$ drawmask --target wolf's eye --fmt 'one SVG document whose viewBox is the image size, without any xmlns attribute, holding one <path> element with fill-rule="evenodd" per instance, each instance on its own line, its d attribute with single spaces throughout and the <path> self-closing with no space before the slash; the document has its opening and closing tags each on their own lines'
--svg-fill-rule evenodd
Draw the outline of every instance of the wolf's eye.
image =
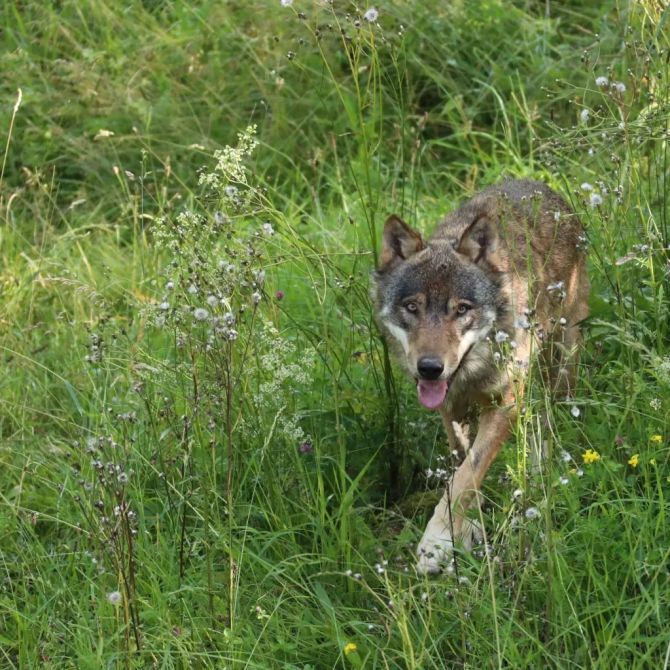
<svg viewBox="0 0 670 670">
<path fill-rule="evenodd" d="M 412 301 L 407 303 L 404 306 L 407 311 L 411 313 L 416 313 L 418 308 L 417 303 Z"/>
<path fill-rule="evenodd" d="M 456 311 L 459 316 L 461 316 L 467 313 L 472 307 L 472 306 L 466 303 L 461 303 L 457 305 Z"/>
</svg>

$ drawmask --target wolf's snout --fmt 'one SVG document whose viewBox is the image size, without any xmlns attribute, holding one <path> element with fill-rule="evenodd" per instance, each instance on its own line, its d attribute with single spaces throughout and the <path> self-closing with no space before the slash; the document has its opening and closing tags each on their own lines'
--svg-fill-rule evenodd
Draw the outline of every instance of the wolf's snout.
<svg viewBox="0 0 670 670">
<path fill-rule="evenodd" d="M 424 356 L 418 360 L 417 367 L 418 372 L 421 378 L 427 380 L 437 380 L 444 370 L 444 366 L 442 362 L 439 358 L 431 356 Z"/>
</svg>

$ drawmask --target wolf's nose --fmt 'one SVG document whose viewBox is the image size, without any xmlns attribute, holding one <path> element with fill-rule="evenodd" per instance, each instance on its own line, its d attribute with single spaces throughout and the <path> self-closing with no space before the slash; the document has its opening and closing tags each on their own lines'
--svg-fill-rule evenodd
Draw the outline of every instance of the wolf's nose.
<svg viewBox="0 0 670 670">
<path fill-rule="evenodd" d="M 417 364 L 417 369 L 421 378 L 428 380 L 435 380 L 439 378 L 444 369 L 444 366 L 442 362 L 439 358 L 430 356 L 425 356 L 420 358 Z"/>
</svg>

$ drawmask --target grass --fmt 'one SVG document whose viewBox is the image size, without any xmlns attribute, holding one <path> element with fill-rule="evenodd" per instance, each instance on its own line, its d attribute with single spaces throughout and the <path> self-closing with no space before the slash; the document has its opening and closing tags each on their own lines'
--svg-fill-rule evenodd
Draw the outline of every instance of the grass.
<svg viewBox="0 0 670 670">
<path fill-rule="evenodd" d="M 653 1 L 568 2 L 385 3 L 375 24 L 349 3 L 130 2 L 3 3 L 0 127 L 4 129 L 0 205 L 0 348 L 4 363 L 0 389 L 0 660 L 6 668 L 315 668 L 668 668 L 670 437 L 668 144 L 668 11 Z M 439 419 L 419 409 L 408 382 L 396 373 L 372 320 L 367 288 L 385 215 L 396 211 L 425 231 L 467 195 L 509 174 L 544 179 L 570 199 L 587 227 L 592 295 L 578 390 L 573 401 L 552 402 L 539 383 L 532 384 L 514 436 L 487 476 L 483 509 L 488 545 L 459 555 L 455 573 L 432 580 L 415 575 L 413 552 L 440 488 L 424 474 L 446 450 Z M 548 439 L 552 455 L 538 473 L 530 471 L 525 444 Z M 625 89 L 595 83 L 600 75 Z M 589 448 L 600 458 L 582 462 Z"/>
</svg>

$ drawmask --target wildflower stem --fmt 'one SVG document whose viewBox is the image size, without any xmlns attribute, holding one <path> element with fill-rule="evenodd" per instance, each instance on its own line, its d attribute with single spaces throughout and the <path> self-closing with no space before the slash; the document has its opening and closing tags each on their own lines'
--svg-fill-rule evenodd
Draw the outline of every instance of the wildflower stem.
<svg viewBox="0 0 670 670">
<path fill-rule="evenodd" d="M 17 99 L 13 109 L 12 116 L 10 122 L 5 150 L 3 158 L 2 166 L 0 170 L 0 187 L 3 181 L 9 149 L 11 141 L 15 120 L 17 114 L 22 101 L 22 90 L 20 87 L 17 91 Z"/>
</svg>

